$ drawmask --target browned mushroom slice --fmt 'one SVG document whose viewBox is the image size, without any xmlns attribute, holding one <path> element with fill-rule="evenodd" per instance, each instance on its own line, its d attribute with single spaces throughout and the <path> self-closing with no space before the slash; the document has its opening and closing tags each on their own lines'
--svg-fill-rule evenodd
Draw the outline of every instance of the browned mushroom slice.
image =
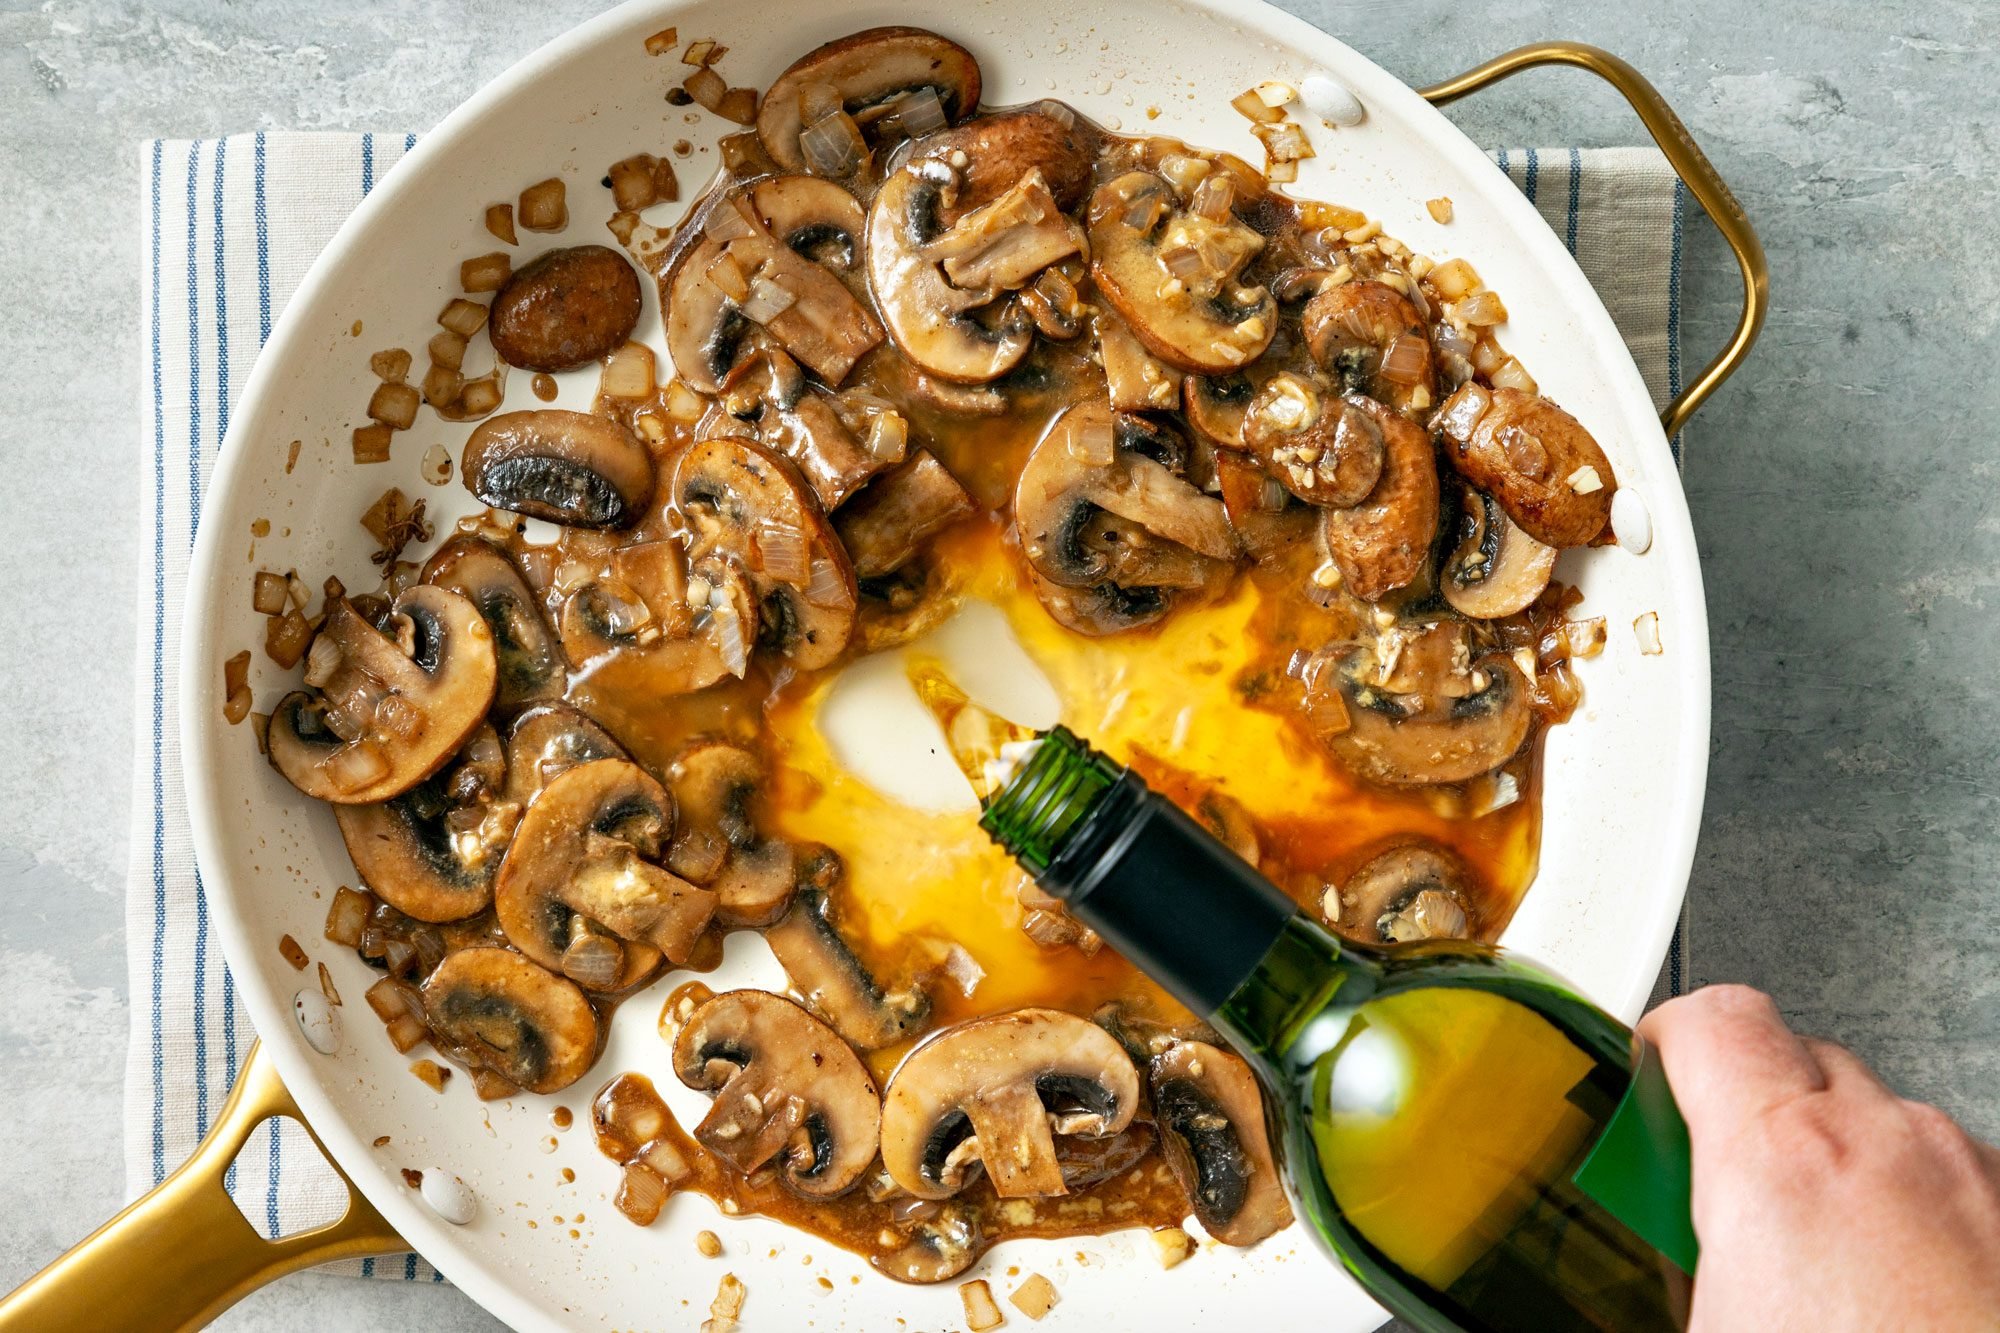
<svg viewBox="0 0 2000 1333">
<path fill-rule="evenodd" d="M 957 194 L 941 220 L 946 223 L 1001 196 L 1032 172 L 1040 173 L 1057 207 L 1067 213 L 1082 203 L 1103 141 L 1094 127 L 1063 103 L 1047 100 L 1025 109 L 980 117 L 946 132 L 930 136 L 914 146 L 912 153 L 955 160 L 954 154 L 963 153 L 966 159 L 959 174 Z"/>
<path fill-rule="evenodd" d="M 462 533 L 445 542 L 423 566 L 421 581 L 449 589 L 469 599 L 485 619 L 493 634 L 498 676 L 494 707 L 509 713 L 533 701 L 561 694 L 566 680 L 562 654 L 540 604 L 512 557 L 502 548 L 477 536 Z"/>
<path fill-rule="evenodd" d="M 610 354 L 627 341 L 639 319 L 642 303 L 640 280 L 632 265 L 618 252 L 596 244 L 549 250 L 515 271 L 493 297 L 487 325 L 495 354 L 509 364 L 541 373 L 571 370 Z"/>
<path fill-rule="evenodd" d="M 942 231 L 938 220 L 944 195 L 958 188 L 957 172 L 945 159 L 913 156 L 910 162 L 886 177 L 870 209 L 867 234 L 867 263 L 870 289 L 896 346 L 922 371 L 948 381 L 978 385 L 995 379 L 1018 366 L 1034 340 L 1034 326 L 1015 302 L 990 289 L 964 290 L 953 285 L 928 250 Z"/>
<path fill-rule="evenodd" d="M 461 463 L 464 485 L 484 504 L 573 527 L 612 528 L 629 526 L 641 516 L 654 487 L 653 457 L 635 435 L 616 422 L 591 414 L 552 409 L 507 412 L 482 422 L 467 441 Z"/>
<path fill-rule="evenodd" d="M 674 1043 L 675 1074 L 690 1088 L 716 1093 L 711 1109 L 693 1132 L 697 1142 L 746 1175 L 776 1158 L 786 1187 L 808 1198 L 832 1198 L 852 1188 L 874 1160 L 881 1125 L 877 1087 L 856 1055 L 837 1034 L 794 1002 L 762 991 L 740 990 L 717 995 L 697 1008 L 682 1025 Z"/>
<path fill-rule="evenodd" d="M 785 840 L 764 835 L 758 828 L 753 807 L 765 777 L 763 766 L 752 752 L 720 740 L 697 740 L 677 756 L 667 775 L 680 813 L 680 825 L 665 861 L 675 872 L 706 886 L 715 897 L 717 922 L 731 927 L 762 927 L 777 919 L 789 904 L 796 882 L 795 850 Z"/>
<path fill-rule="evenodd" d="M 931 1011 L 928 997 L 912 986 L 888 994 L 852 949 L 832 919 L 830 897 L 822 886 L 801 886 L 784 917 L 766 930 L 763 936 L 793 985 L 810 1008 L 833 1026 L 848 1042 L 863 1050 L 876 1050 L 907 1038 L 920 1027 Z"/>
<path fill-rule="evenodd" d="M 1215 174 L 1212 192 L 1197 191 L 1197 202 L 1185 208 L 1169 182 L 1147 171 L 1125 173 L 1097 189 L 1089 205 L 1089 241 L 1097 287 L 1151 352 L 1171 364 L 1202 374 L 1224 374 L 1246 367 L 1263 353 L 1277 330 L 1277 303 L 1266 288 L 1239 282 L 1240 271 L 1263 247 L 1263 237 L 1234 217 L 1228 176 Z"/>
<path fill-rule="evenodd" d="M 925 1200 L 949 1197 L 971 1181 L 982 1164 L 1000 1198 L 1060 1195 L 1067 1191 L 1055 1148 L 1054 1135 L 1114 1136 L 1129 1125 L 1139 1097 L 1138 1074 L 1118 1041 L 1089 1021 L 1049 1009 L 1027 1008 L 968 1022 L 939 1034 L 906 1057 L 889 1082 L 882 1111 L 882 1163 L 903 1190 Z"/>
<path fill-rule="evenodd" d="M 1402 943 L 1439 938 L 1470 939 L 1477 934 L 1479 900 L 1472 871 L 1456 856 L 1428 842 L 1415 842 L 1391 848 L 1371 859 L 1337 888 L 1330 887 L 1322 897 L 1321 911 L 1333 929 L 1368 943 Z"/>
<path fill-rule="evenodd" d="M 1434 406 L 1435 380 L 1433 353 L 1422 314 L 1410 298 L 1381 281 L 1359 280 L 1323 288 L 1307 305 L 1300 320 L 1312 359 L 1330 374 L 1338 374 L 1345 392 L 1365 394 L 1400 410 L 1420 412 Z"/>
<path fill-rule="evenodd" d="M 856 438 L 827 394 L 810 388 L 784 351 L 771 347 L 739 369 L 722 399 L 713 406 L 697 428 L 697 435 L 743 435 L 747 423 L 759 442 L 790 461 L 806 479 L 824 511 L 832 512 L 871 478 L 891 466 L 895 458 L 878 455 Z"/>
<path fill-rule="evenodd" d="M 1054 616 L 1081 632 L 1110 632 L 1159 618 L 1179 593 L 1216 588 L 1227 579 L 1241 550 L 1220 501 L 1199 491 L 1145 451 L 1157 445 L 1141 418 L 1112 414 L 1103 400 L 1086 400 L 1065 412 L 1031 453 L 1017 480 L 1013 511 L 1024 554 L 1042 592 L 1045 585 L 1076 591 L 1042 599 Z"/>
<path fill-rule="evenodd" d="M 613 553 L 610 570 L 603 577 L 579 586 L 565 601 L 559 623 L 564 651 L 578 668 L 616 652 L 620 658 L 621 682 L 655 696 L 685 695 L 745 672 L 758 631 L 758 599 L 752 581 L 734 561 L 713 555 L 682 571 L 679 542 L 664 540 L 625 547 Z"/>
<path fill-rule="evenodd" d="M 1319 510 L 1295 501 L 1288 489 L 1248 456 L 1219 450 L 1214 461 L 1219 496 L 1231 525 L 1251 559 L 1260 561 L 1314 541 L 1319 524 Z"/>
<path fill-rule="evenodd" d="M 596 1059 L 599 1041 L 598 1021 L 587 999 L 577 985 L 506 948 L 470 946 L 448 954 L 421 987 L 428 1023 L 443 1039 L 476 1055 L 484 1064 L 527 1092 L 543 1094 L 556 1092 L 578 1080 Z"/>
<path fill-rule="evenodd" d="M 1576 419 L 1545 397 L 1511 388 L 1491 389 L 1468 383 L 1454 393 L 1435 419 L 1447 441 L 1445 456 L 1470 483 L 1491 495 L 1530 538 L 1556 548 L 1585 545 L 1598 537 L 1608 521 L 1616 480 L 1608 459 L 1590 433 Z"/>
<path fill-rule="evenodd" d="M 952 226 L 927 246 L 926 257 L 941 264 L 949 283 L 963 290 L 1010 291 L 1021 289 L 1046 268 L 1084 251 L 1083 230 L 1061 211 L 1039 166 L 1031 168 L 1000 195 L 962 214 Z"/>
<path fill-rule="evenodd" d="M 875 579 L 895 571 L 912 559 L 925 542 L 974 511 L 973 501 L 949 470 L 928 451 L 917 450 L 903 463 L 875 480 L 836 517 L 835 524 L 858 579 Z"/>
<path fill-rule="evenodd" d="M 911 642 L 946 622 L 963 603 L 963 588 L 956 574 L 941 560 L 929 554 L 907 563 L 889 574 L 861 582 L 856 635 L 857 651 L 863 655 L 879 652 Z"/>
<path fill-rule="evenodd" d="M 942 1282 L 963 1273 L 978 1258 L 985 1244 L 978 1210 L 954 1203 L 944 1205 L 936 1215 L 922 1220 L 912 1229 L 909 1239 L 893 1252 L 870 1254 L 872 1266 L 895 1280 L 918 1284 Z"/>
<path fill-rule="evenodd" d="M 1269 380 L 1248 407 L 1242 422 L 1242 442 L 1289 491 L 1303 501 L 1320 507 L 1347 508 L 1362 502 L 1374 488 L 1385 466 L 1384 434 L 1372 415 L 1355 401 L 1342 401 L 1305 377 L 1285 371 Z"/>
<path fill-rule="evenodd" d="M 936 34 L 915 27 L 885 26 L 865 30 L 822 45 L 793 63 L 770 85 L 761 103 L 756 124 L 757 136 L 774 161 L 787 170 L 800 171 L 809 161 L 800 144 L 802 133 L 811 127 L 806 118 L 807 111 L 823 118 L 836 111 L 851 118 L 866 118 L 869 110 L 898 108 L 899 100 L 928 90 L 945 122 L 960 121 L 977 107 L 982 89 L 978 62 L 964 48 Z M 810 105 L 816 97 L 826 105 Z"/>
<path fill-rule="evenodd" d="M 883 329 L 828 263 L 850 259 L 861 225 L 860 207 L 841 186 L 809 177 L 794 176 L 769 179 L 718 202 L 708 213 L 702 239 L 683 254 L 662 282 L 669 350 L 680 377 L 702 393 L 719 393 L 749 348 L 752 325 L 758 326 L 825 384 L 837 387 L 858 360 L 882 341 Z"/>
<path fill-rule="evenodd" d="M 1399 658 L 1385 686 L 1378 657 L 1361 651 L 1308 664 L 1306 685 L 1309 707 L 1316 696 L 1339 694 L 1335 706 L 1347 722 L 1345 729 L 1325 734 L 1329 748 L 1362 778 L 1395 787 L 1460 782 L 1494 770 L 1511 758 L 1525 741 L 1532 719 L 1528 683 L 1510 657 L 1500 653 L 1470 661 L 1462 650 L 1450 653 L 1451 667 L 1421 672 Z M 1430 655 L 1419 647 L 1412 660 Z"/>
<path fill-rule="evenodd" d="M 640 768 L 622 759 L 602 759 L 579 765 L 556 776 L 526 810 L 495 884 L 495 910 L 510 942 L 530 958 L 598 990 L 620 989 L 644 977 L 662 954 L 677 965 L 685 962 L 715 912 L 715 895 L 656 865 L 673 827 L 673 805 L 666 791 Z M 628 942 L 615 959 L 573 920 L 579 916 Z"/>
<path fill-rule="evenodd" d="M 841 656 L 854 630 L 856 597 L 854 574 L 838 538 L 806 486 L 786 462 L 759 446 L 740 439 L 714 438 L 696 442 L 681 454 L 674 472 L 673 504 L 693 536 L 691 555 L 696 561 L 719 556 L 734 561 L 750 579 L 757 596 L 757 647 L 776 652 L 801 672 L 822 668 Z"/>
<path fill-rule="evenodd" d="M 336 820 L 358 875 L 378 897 L 406 915 L 425 922 L 456 921 L 481 912 L 491 901 L 493 880 L 520 815 L 520 805 L 501 799 L 507 758 L 492 727 L 481 724 L 449 766 L 402 795 L 380 804 L 334 806 Z"/>
<path fill-rule="evenodd" d="M 1177 1044 L 1153 1060 L 1149 1079 L 1163 1154 L 1186 1193 L 1202 1226 L 1217 1240 L 1233 1246 L 1250 1246 L 1289 1225 L 1293 1219 L 1268 1139 L 1263 1103 L 1250 1066 L 1233 1054 L 1205 1043 L 1189 1041 Z"/>
<path fill-rule="evenodd" d="M 266 738 L 272 765 L 303 793 L 337 804 L 374 804 L 409 791 L 448 762 L 484 718 L 494 696 L 497 672 L 491 631 L 472 602 L 443 588 L 420 584 L 398 595 L 387 618 L 395 639 L 370 626 L 344 597 L 336 600 L 307 655 L 305 681 L 312 691 L 288 694 L 274 710 Z"/>
<path fill-rule="evenodd" d="M 556 776 L 570 768 L 599 759 L 630 757 L 622 745 L 594 719 L 568 704 L 549 702 L 530 708 L 516 718 L 507 736 L 506 775 L 503 799 L 524 809 Z"/>
<path fill-rule="evenodd" d="M 1114 310 L 1100 310 L 1094 322 L 1111 405 L 1116 411 L 1173 410 L 1181 401 L 1184 373 L 1151 354 Z"/>
<path fill-rule="evenodd" d="M 1430 555 L 1438 521 L 1438 478 L 1434 451 L 1423 429 L 1380 402 L 1357 394 L 1345 400 L 1380 431 L 1384 452 L 1380 476 L 1364 500 L 1350 508 L 1321 510 L 1320 537 L 1350 593 L 1371 603 L 1418 578 Z"/>
<path fill-rule="evenodd" d="M 1520 530 L 1493 498 L 1469 486 L 1464 491 L 1459 543 L 1445 560 L 1440 579 L 1445 599 L 1462 614 L 1477 619 L 1494 619 L 1521 611 L 1533 603 L 1549 584 L 1557 552 Z"/>
</svg>

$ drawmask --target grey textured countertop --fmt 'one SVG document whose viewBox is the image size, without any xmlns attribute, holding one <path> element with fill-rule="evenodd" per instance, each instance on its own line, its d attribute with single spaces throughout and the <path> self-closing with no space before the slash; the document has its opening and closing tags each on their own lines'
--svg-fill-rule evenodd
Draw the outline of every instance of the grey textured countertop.
<svg viewBox="0 0 2000 1333">
<path fill-rule="evenodd" d="M 1715 714 L 1708 808 L 1693 882 L 1695 979 L 1747 981 L 1772 991 L 1798 1026 L 1851 1043 L 1905 1093 L 1939 1102 L 1989 1139 L 2000 1133 L 2000 1020 L 1992 955 L 2000 945 L 2000 899 L 1986 890 L 2000 853 L 1993 613 L 2000 591 L 2000 522 L 1987 412 L 2000 410 L 2000 384 L 1979 359 L 2000 321 L 1996 147 L 1987 128 L 2000 10 L 1976 0 L 1896 0 L 1868 6 L 1698 0 L 1671 7 L 1521 1 L 1500 13 L 1447 0 L 1280 0 L 1416 83 L 1522 42 L 1558 36 L 1590 40 L 1625 55 L 1658 82 L 1744 201 L 1771 254 L 1774 312 L 1754 360 L 1697 419 L 1687 480 L 1713 617 Z M 0 267 L 0 376 L 9 480 L 0 497 L 0 696 L 11 699 L 0 741 L 0 1117 L 13 1148 L 0 1159 L 0 1289 L 20 1281 L 117 1208 L 119 1107 L 127 1016 L 121 913 L 130 761 L 138 365 L 137 143 L 154 135 L 207 136 L 255 128 L 420 130 L 512 61 L 599 8 L 581 0 L 399 0 L 367 5 L 211 0 L 0 3 L 0 186 L 9 233 Z M 238 1328 L 489 1328 L 491 1321 L 454 1291 L 302 1275 L 252 1297 L 223 1321 Z M 1453 117 L 1484 144 L 1623 144 L 1641 136 L 1623 104 L 1580 74 L 1545 71 L 1453 108 Z M 1736 276 L 1720 240 L 1701 224 L 1690 237 L 1687 347 L 1698 365 L 1734 323 Z"/>
</svg>

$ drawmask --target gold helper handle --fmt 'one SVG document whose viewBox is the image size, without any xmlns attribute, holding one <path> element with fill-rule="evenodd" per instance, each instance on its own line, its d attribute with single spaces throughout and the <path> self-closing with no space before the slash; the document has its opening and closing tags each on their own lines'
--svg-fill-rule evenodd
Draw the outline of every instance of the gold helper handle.
<svg viewBox="0 0 2000 1333">
<path fill-rule="evenodd" d="M 224 1174 L 253 1130 L 269 1116 L 282 1116 L 306 1124 L 261 1046 L 253 1046 L 235 1085 L 211 1129 L 189 1160 L 151 1190 L 0 1303 L 0 1333 L 49 1333 L 53 1330 L 172 1330 L 199 1328 L 254 1289 L 300 1269 L 334 1260 L 406 1251 L 410 1248 L 350 1182 L 348 1212 L 332 1224 L 270 1242 L 253 1229 L 224 1189 Z"/>
<path fill-rule="evenodd" d="M 1581 43 L 1549 42 L 1520 47 L 1447 80 L 1418 91 L 1433 105 L 1443 105 L 1528 69 L 1561 64 L 1586 70 L 1607 82 L 1630 104 L 1685 186 L 1697 200 L 1732 249 L 1744 281 L 1743 313 L 1729 343 L 1660 414 L 1664 431 L 1670 438 L 1743 362 L 1763 325 L 1768 305 L 1768 265 L 1760 242 L 1744 211 L 1663 97 L 1630 63 L 1599 48 Z"/>
</svg>

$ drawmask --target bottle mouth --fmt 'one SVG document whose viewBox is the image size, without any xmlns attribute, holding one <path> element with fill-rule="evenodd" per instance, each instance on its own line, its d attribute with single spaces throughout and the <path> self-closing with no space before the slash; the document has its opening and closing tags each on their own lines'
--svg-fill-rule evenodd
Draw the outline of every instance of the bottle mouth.
<svg viewBox="0 0 2000 1333">
<path fill-rule="evenodd" d="M 1039 879 L 1044 874 L 1067 835 L 1121 775 L 1122 770 L 1060 724 L 1044 734 L 1034 752 L 987 802 L 979 824 L 999 845 Z"/>
</svg>

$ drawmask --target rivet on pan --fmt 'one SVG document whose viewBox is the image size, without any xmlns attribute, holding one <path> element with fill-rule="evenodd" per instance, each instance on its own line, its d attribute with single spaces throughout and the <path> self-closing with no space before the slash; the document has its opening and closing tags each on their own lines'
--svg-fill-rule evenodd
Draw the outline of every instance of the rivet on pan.
<svg viewBox="0 0 2000 1333">
<path fill-rule="evenodd" d="M 1632 489 L 1621 487 L 1613 494 L 1610 514 L 1612 529 L 1620 547 L 1634 555 L 1642 555 L 1649 549 L 1652 539 L 1652 526 L 1649 509 L 1642 497 Z"/>
<path fill-rule="evenodd" d="M 294 1010 L 296 1021 L 309 1044 L 318 1052 L 329 1055 L 335 1053 L 340 1044 L 340 1021 L 324 994 L 316 989 L 302 989 L 294 996 Z"/>
<path fill-rule="evenodd" d="M 423 1170 L 420 1192 L 424 1200 L 441 1218 L 453 1224 L 462 1226 L 471 1223 L 477 1215 L 478 1205 L 477 1197 L 461 1178 L 441 1168 L 433 1168 Z"/>
<path fill-rule="evenodd" d="M 1305 78 L 1299 87 L 1301 99 L 1307 109 L 1332 125 L 1350 127 L 1361 123 L 1365 115 L 1362 104 L 1352 91 L 1339 81 L 1324 75 L 1312 75 Z"/>
</svg>

